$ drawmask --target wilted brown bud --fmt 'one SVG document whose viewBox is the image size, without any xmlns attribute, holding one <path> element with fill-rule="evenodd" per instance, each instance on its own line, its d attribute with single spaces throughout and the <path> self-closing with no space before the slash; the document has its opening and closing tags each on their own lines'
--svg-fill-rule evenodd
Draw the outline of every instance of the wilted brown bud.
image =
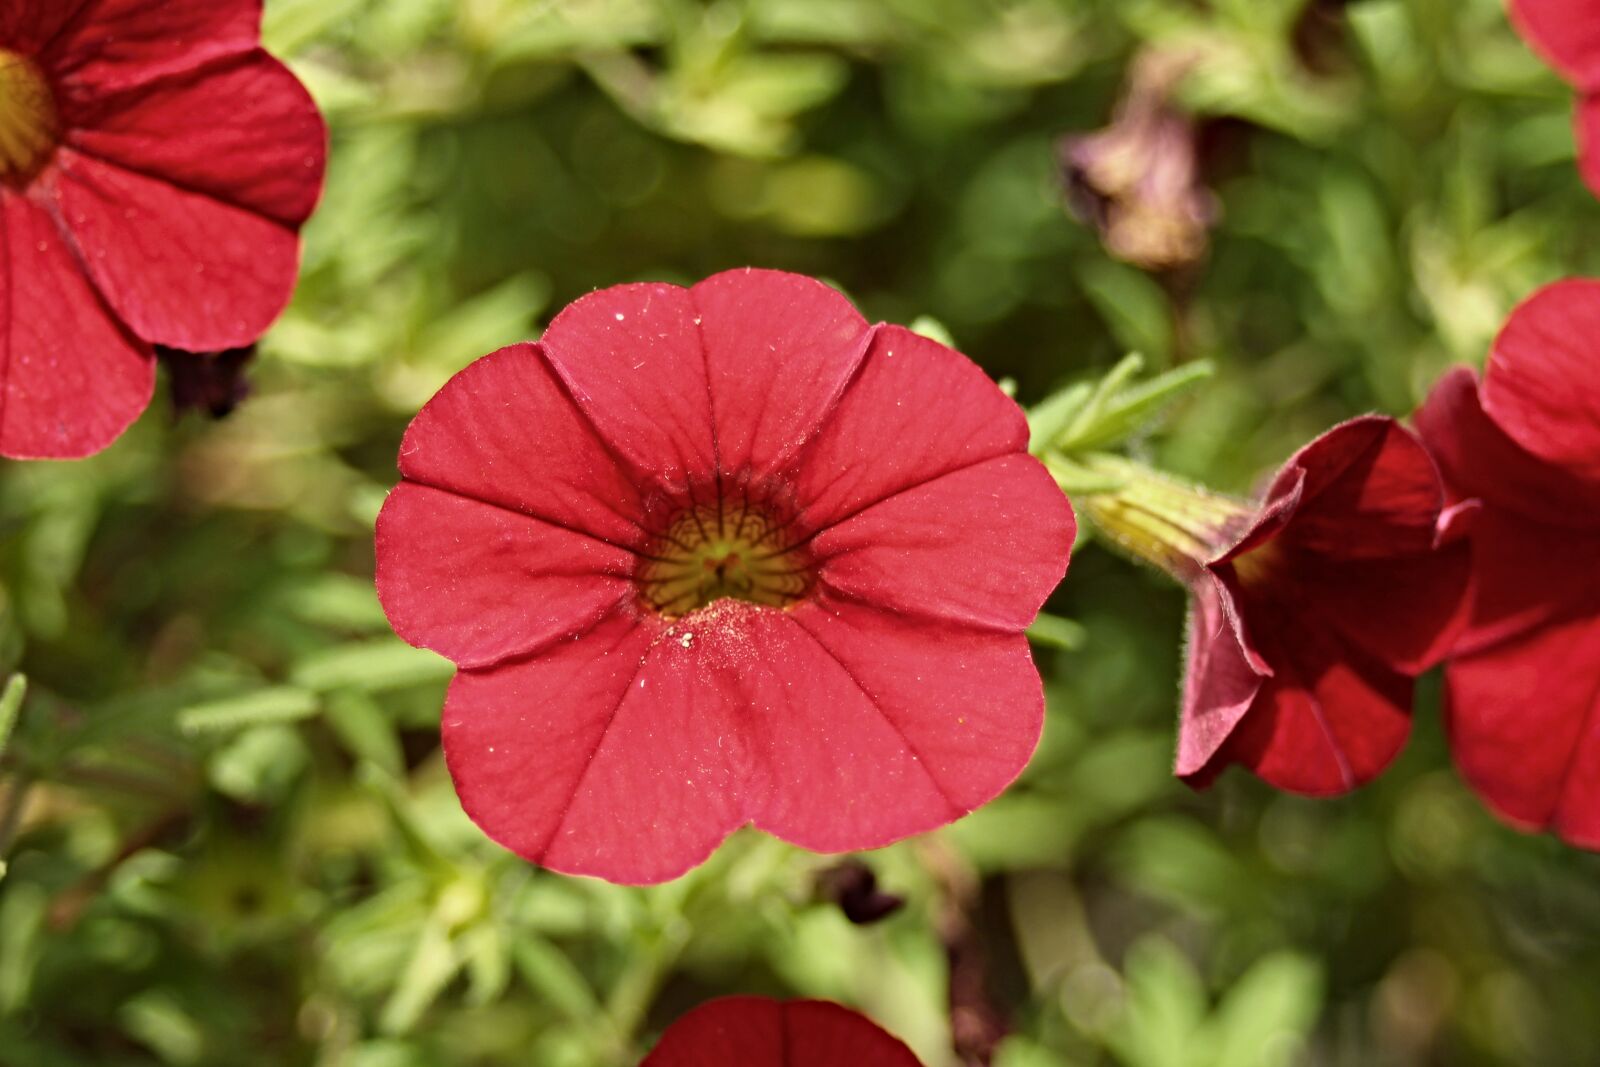
<svg viewBox="0 0 1600 1067">
<path fill-rule="evenodd" d="M 849 921 L 858 925 L 865 925 L 877 922 L 899 910 L 904 904 L 904 897 L 880 891 L 875 873 L 868 865 L 857 860 L 847 860 L 822 871 L 818 877 L 818 893 L 820 897 L 837 905 Z"/>
<path fill-rule="evenodd" d="M 250 346 L 217 352 L 197 353 L 161 346 L 156 346 L 156 354 L 168 371 L 170 389 L 174 411 L 180 415 L 190 410 L 204 410 L 214 418 L 221 418 L 229 414 L 251 392 L 245 369 L 255 356 L 256 346 Z"/>
<path fill-rule="evenodd" d="M 1091 133 L 1064 137 L 1059 144 L 1059 158 L 1071 206 L 1080 219 L 1096 228 L 1106 249 L 1117 258 L 1147 270 L 1170 270 L 1194 264 L 1206 254 L 1209 229 L 1218 213 L 1213 195 L 1200 182 L 1197 128 L 1192 118 L 1171 104 L 1172 90 L 1186 64 L 1170 56 L 1151 54 L 1135 63 L 1128 90 L 1107 128 Z"/>
</svg>

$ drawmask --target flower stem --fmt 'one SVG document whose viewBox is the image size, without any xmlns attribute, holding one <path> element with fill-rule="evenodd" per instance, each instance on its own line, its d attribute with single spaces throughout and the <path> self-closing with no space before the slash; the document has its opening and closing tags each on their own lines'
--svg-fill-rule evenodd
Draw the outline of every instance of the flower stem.
<svg viewBox="0 0 1600 1067">
<path fill-rule="evenodd" d="M 1077 461 L 1082 470 L 1108 487 L 1082 493 L 1076 500 L 1079 510 L 1109 542 L 1140 561 L 1153 565 L 1183 584 L 1192 581 L 1211 560 L 1242 534 L 1254 510 L 1248 502 L 1222 495 L 1131 460 L 1107 454 L 1092 454 Z"/>
</svg>

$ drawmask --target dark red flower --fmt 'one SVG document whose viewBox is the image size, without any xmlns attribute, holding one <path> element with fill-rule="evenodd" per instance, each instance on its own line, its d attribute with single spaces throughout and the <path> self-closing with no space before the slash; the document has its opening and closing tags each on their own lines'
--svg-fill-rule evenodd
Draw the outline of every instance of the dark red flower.
<svg viewBox="0 0 1600 1067">
<path fill-rule="evenodd" d="M 9 0 L 0 7 L 0 275 L 6 296 L 0 303 L 0 454 L 20 458 L 84 456 L 108 445 L 139 415 L 152 395 L 157 344 L 194 352 L 239 348 L 256 340 L 289 301 L 298 266 L 298 231 L 321 193 L 326 134 L 316 107 L 292 73 L 259 47 L 260 0 Z"/>
<path fill-rule="evenodd" d="M 1418 439 L 1392 419 L 1370 415 L 1337 426 L 1298 452 L 1277 474 L 1260 504 L 1252 507 L 1159 479 L 1083 503 L 1086 511 L 1127 547 L 1188 583 L 1192 596 L 1176 772 L 1194 785 L 1206 785 L 1229 764 L 1240 763 L 1275 787 L 1306 795 L 1337 795 L 1370 781 L 1396 756 L 1409 734 L 1414 677 L 1441 658 L 1461 623 L 1469 564 L 1466 546 L 1453 536 L 1462 509 L 1447 510 L 1439 473 Z"/>
<path fill-rule="evenodd" d="M 1511 17 L 1522 35 L 1544 59 L 1575 87 L 1579 94 L 1575 118 L 1580 170 L 1589 187 L 1600 196 L 1600 5 L 1591 0 L 1510 0 Z"/>
<path fill-rule="evenodd" d="M 1028 431 L 1022 412 L 962 355 L 896 325 L 869 326 L 837 292 L 807 278 L 774 272 L 739 270 L 694 285 L 632 284 L 589 294 L 560 313 L 537 345 L 521 344 L 483 358 L 452 379 L 413 421 L 400 450 L 401 481 L 377 523 L 378 591 L 397 633 L 458 663 L 442 721 L 446 756 L 465 810 L 497 841 L 545 867 L 636 883 L 670 879 L 703 860 L 732 829 L 749 823 L 818 852 L 872 848 L 948 823 L 997 795 L 1025 765 L 1041 730 L 1042 690 L 1022 632 L 1063 573 L 1075 530 L 1070 508 L 1042 466 L 1026 454 Z"/>
<path fill-rule="evenodd" d="M 846 1067 L 851 1064 L 874 1067 L 921 1067 L 920 1062 L 906 1045 L 863 1016 L 830 1002 L 803 1000 L 783 1002 L 761 997 L 737 996 L 710 1001 L 680 1018 L 668 1029 L 640 1067 Z"/>
<path fill-rule="evenodd" d="M 1481 500 L 1482 512 L 1474 528 L 1474 597 L 1471 619 L 1446 668 L 1447 721 L 1455 760 L 1468 782 L 1494 811 L 1519 828 L 1549 828 L 1573 844 L 1600 849 L 1600 282 L 1572 280 L 1543 288 L 1516 310 L 1495 342 L 1482 385 L 1463 367 L 1440 381 L 1415 419 L 1454 493 Z"/>
</svg>

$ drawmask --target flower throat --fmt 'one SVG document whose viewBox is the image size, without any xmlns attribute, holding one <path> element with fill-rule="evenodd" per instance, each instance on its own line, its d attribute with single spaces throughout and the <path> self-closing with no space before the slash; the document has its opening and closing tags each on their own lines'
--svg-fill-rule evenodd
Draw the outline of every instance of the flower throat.
<svg viewBox="0 0 1600 1067">
<path fill-rule="evenodd" d="M 804 547 L 792 542 L 789 524 L 778 520 L 771 510 L 747 501 L 692 504 L 676 516 L 641 563 L 635 578 L 643 601 L 660 614 L 673 619 L 707 606 L 719 599 L 730 598 L 776 608 L 788 607 L 804 597 L 812 585 L 810 561 Z"/>
<path fill-rule="evenodd" d="M 46 79 L 36 65 L 26 57 L 0 48 L 0 182 L 19 187 L 33 178 L 47 162 L 57 143 L 58 125 L 55 102 Z"/>
</svg>

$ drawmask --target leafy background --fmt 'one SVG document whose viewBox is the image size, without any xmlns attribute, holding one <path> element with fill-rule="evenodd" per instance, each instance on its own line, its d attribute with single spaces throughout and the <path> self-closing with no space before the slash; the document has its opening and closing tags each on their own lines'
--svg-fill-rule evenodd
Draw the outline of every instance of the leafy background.
<svg viewBox="0 0 1600 1067">
<path fill-rule="evenodd" d="M 700 870 L 666 887 L 631 890 L 532 870 L 483 839 L 459 812 L 436 746 L 445 663 L 394 639 L 373 596 L 371 531 L 405 422 L 447 377 L 481 353 L 536 333 L 551 311 L 593 287 L 760 263 L 828 277 L 878 319 L 932 317 L 1027 404 L 1138 349 L 1155 368 L 1209 356 L 1220 374 L 1138 446 L 1163 464 L 1239 490 L 1333 421 L 1370 409 L 1404 415 L 1450 362 L 1480 360 L 1503 313 L 1540 281 L 1600 270 L 1600 211 L 1574 175 L 1568 92 L 1513 35 L 1497 0 L 270 0 L 266 39 L 311 85 L 335 127 L 331 174 L 295 306 L 263 344 L 252 399 L 227 420 L 179 419 L 160 401 L 115 448 L 83 464 L 7 464 L 0 476 L 0 663 L 31 680 L 0 783 L 0 1062 L 8 1066 L 630 1067 L 672 1017 L 723 991 L 823 996 L 858 1005 L 907 1039 L 932 1067 L 983 1062 L 987 1013 L 1005 1015 L 1014 1033 L 993 1052 L 1000 1067 L 1600 1063 L 1600 861 L 1495 824 L 1450 770 L 1430 683 L 1409 752 L 1379 784 L 1334 803 L 1281 797 L 1238 772 L 1198 796 L 1169 778 L 1182 602 L 1176 589 L 1089 545 L 1050 608 L 1086 627 L 1075 649 L 1037 648 L 1050 695 L 1046 740 L 1021 782 L 995 804 L 944 832 L 865 857 L 906 907 L 876 926 L 853 926 L 815 888 L 827 860 L 743 833 Z M 1196 55 L 1183 102 L 1227 135 L 1206 166 L 1222 210 L 1208 258 L 1178 285 L 1114 260 L 1063 208 L 1054 141 L 1105 124 L 1135 54 L 1155 46 Z"/>
</svg>

